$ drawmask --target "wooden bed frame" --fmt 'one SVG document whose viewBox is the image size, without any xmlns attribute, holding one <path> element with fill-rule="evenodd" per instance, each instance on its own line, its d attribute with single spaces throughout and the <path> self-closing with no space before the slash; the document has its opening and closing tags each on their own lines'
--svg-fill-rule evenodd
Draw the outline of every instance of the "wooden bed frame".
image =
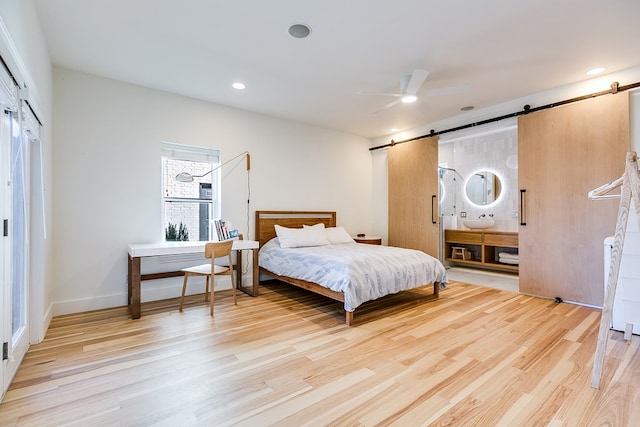
<svg viewBox="0 0 640 427">
<path fill-rule="evenodd" d="M 290 228 L 300 228 L 304 225 L 312 225 L 320 223 L 324 223 L 326 227 L 336 227 L 336 212 L 326 211 L 256 211 L 255 222 L 255 232 L 260 248 L 268 241 L 276 236 L 275 227 L 276 224 Z M 337 292 L 315 283 L 303 280 L 275 274 L 264 268 L 260 267 L 259 272 L 281 281 L 310 291 L 344 303 L 344 294 L 341 292 Z M 345 311 L 345 322 L 347 326 L 351 326 L 353 322 L 353 312 Z M 435 298 L 439 297 L 440 284 L 436 282 L 433 285 Z"/>
</svg>

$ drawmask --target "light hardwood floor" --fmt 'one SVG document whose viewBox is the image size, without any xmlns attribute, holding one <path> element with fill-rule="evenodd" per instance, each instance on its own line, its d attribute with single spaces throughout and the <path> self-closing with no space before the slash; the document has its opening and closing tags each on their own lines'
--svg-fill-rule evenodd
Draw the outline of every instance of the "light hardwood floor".
<svg viewBox="0 0 640 427">
<path fill-rule="evenodd" d="M 43 343 L 31 347 L 0 409 L 0 425 L 39 426 L 149 426 L 302 425 L 371 426 L 375 425 L 520 426 L 638 426 L 640 421 L 640 336 L 626 343 L 619 332 L 610 333 L 600 391 L 589 386 L 600 314 L 598 310 L 520 295 L 508 291 L 452 282 L 436 301 L 428 296 L 431 290 L 405 292 L 357 309 L 354 327 L 346 327 L 334 301 L 274 282 L 262 287 L 260 297 L 240 296 L 235 307 L 228 291 L 217 293 L 215 318 L 211 319 L 203 302 L 190 300 L 183 313 L 177 312 L 178 300 L 144 304 L 142 319 L 130 320 L 124 307 L 55 318 Z"/>
<path fill-rule="evenodd" d="M 480 269 L 476 268 L 452 267 L 447 269 L 448 279 L 456 281 L 510 291 L 519 293 L 519 278 L 517 274 L 511 273 Z"/>
</svg>

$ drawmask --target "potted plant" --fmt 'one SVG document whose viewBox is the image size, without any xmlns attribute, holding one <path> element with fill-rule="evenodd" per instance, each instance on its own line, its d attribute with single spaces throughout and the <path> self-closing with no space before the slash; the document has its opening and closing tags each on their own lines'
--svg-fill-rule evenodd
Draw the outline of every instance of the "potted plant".
<svg viewBox="0 0 640 427">
<path fill-rule="evenodd" d="M 171 222 L 169 222 L 167 227 L 165 229 L 165 237 L 167 241 L 188 241 L 189 237 L 188 228 L 181 221 L 178 227 L 177 225 Z"/>
<path fill-rule="evenodd" d="M 179 241 L 188 241 L 189 239 L 189 235 L 187 227 L 181 222 L 179 225 L 177 237 L 178 242 Z"/>
</svg>

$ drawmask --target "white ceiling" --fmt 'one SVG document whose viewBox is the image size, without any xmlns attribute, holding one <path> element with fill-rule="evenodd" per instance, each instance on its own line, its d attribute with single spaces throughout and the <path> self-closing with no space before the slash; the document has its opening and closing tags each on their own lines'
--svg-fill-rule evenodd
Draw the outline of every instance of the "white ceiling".
<svg viewBox="0 0 640 427">
<path fill-rule="evenodd" d="M 640 65 L 640 0 L 481 0 L 180 0 L 35 0 L 53 64 L 63 67 L 264 114 L 289 119 L 369 137 L 389 134 L 392 127 L 404 130 L 458 115 L 462 106 L 485 107 L 586 79 L 585 70 L 604 65 L 609 73 Z M 397 92 L 400 88 L 399 78 L 417 68 L 430 71 L 417 104 L 399 104 L 372 115 L 395 98 L 361 94 L 365 92 Z M 307 39 L 294 39 L 286 31 L 293 23 L 307 23 L 313 30 Z M 452 87 L 460 90 L 441 96 L 424 96 L 425 90 Z M 247 85 L 242 93 L 230 87 L 238 79 Z"/>
</svg>

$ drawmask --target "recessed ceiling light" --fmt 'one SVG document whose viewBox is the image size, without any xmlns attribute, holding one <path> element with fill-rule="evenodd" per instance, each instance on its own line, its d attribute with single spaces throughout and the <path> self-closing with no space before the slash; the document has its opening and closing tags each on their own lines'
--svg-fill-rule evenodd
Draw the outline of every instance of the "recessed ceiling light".
<svg viewBox="0 0 640 427">
<path fill-rule="evenodd" d="M 244 90 L 246 87 L 243 83 L 239 82 L 234 82 L 232 85 L 233 88 L 239 90 Z"/>
<path fill-rule="evenodd" d="M 591 69 L 586 72 L 586 75 L 591 76 L 603 73 L 606 69 L 605 67 L 598 67 Z"/>
<path fill-rule="evenodd" d="M 402 97 L 401 100 L 404 103 L 412 103 L 416 101 L 417 99 L 418 98 L 414 95 L 406 95 Z"/>
<path fill-rule="evenodd" d="M 390 132 L 396 132 L 400 129 L 396 128 L 392 128 L 391 127 Z"/>
<path fill-rule="evenodd" d="M 461 111 L 469 111 L 475 108 L 473 107 L 475 106 L 465 106 L 461 108 Z"/>
<path fill-rule="evenodd" d="M 288 32 L 292 37 L 297 38 L 305 38 L 309 36 L 311 32 L 311 28 L 308 25 L 304 24 L 294 24 L 289 27 Z"/>
</svg>

